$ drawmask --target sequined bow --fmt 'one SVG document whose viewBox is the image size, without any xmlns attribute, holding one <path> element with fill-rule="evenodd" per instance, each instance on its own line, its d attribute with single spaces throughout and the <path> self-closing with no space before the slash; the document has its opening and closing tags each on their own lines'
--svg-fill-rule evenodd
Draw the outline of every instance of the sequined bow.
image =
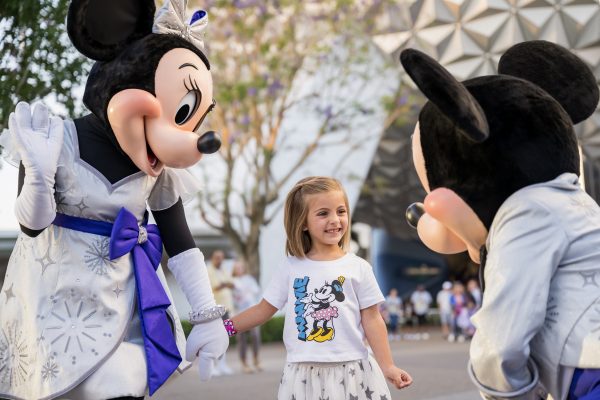
<svg viewBox="0 0 600 400">
<path fill-rule="evenodd" d="M 199 49 L 204 50 L 204 35 L 208 22 L 208 18 L 207 13 L 203 10 L 199 10 L 194 13 L 189 23 L 186 23 L 186 19 L 185 15 L 187 6 L 187 0 L 167 0 L 158 11 L 155 18 L 153 29 L 153 33 L 170 34 L 175 34 L 190 42 Z"/>
<path fill-rule="evenodd" d="M 139 312 L 143 330 L 144 347 L 146 355 L 149 392 L 151 396 L 167 379 L 176 369 L 182 360 L 175 341 L 166 312 L 171 303 L 156 273 L 162 254 L 162 242 L 156 225 L 139 226 L 136 217 L 126 209 L 122 207 L 112 227 L 109 249 L 109 256 L 111 260 L 125 255 L 131 252 L 134 266 Z"/>
</svg>

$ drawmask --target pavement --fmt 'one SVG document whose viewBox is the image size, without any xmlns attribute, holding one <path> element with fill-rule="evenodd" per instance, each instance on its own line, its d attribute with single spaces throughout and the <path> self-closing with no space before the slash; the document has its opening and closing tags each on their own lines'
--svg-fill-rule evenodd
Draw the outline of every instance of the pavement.
<svg viewBox="0 0 600 400">
<path fill-rule="evenodd" d="M 390 342 L 394 360 L 397 366 L 409 372 L 413 378 L 413 385 L 400 391 L 391 387 L 392 398 L 400 400 L 479 400 L 480 397 L 468 377 L 466 368 L 467 364 L 469 343 L 447 343 L 438 331 L 429 331 L 429 340 L 403 340 Z M 272 343 L 261 346 L 260 358 L 263 371 L 249 374 L 242 373 L 236 346 L 230 346 L 226 356 L 227 362 L 233 371 L 234 375 L 214 377 L 208 382 L 199 382 L 196 363 L 181 375 L 171 380 L 152 396 L 151 400 L 238 400 L 242 399 L 265 400 L 276 399 L 279 382 L 285 361 L 285 350 L 282 343 Z"/>
</svg>

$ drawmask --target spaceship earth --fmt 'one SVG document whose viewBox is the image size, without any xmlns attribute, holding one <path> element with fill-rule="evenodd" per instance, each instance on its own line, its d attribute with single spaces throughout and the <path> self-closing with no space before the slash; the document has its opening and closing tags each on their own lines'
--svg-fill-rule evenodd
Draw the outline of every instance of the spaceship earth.
<svg viewBox="0 0 600 400">
<path fill-rule="evenodd" d="M 571 50 L 588 64 L 600 83 L 600 0 L 398 0 L 384 4 L 376 25 L 373 40 L 385 52 L 396 58 L 402 49 L 410 47 L 424 51 L 440 62 L 460 81 L 477 76 L 497 73 L 497 64 L 502 54 L 510 47 L 518 42 L 541 39 L 559 44 Z M 392 127 L 392 132 L 385 133 L 364 186 L 366 195 L 358 204 L 358 215 L 363 221 L 390 228 L 391 233 L 401 237 L 415 235 L 405 230 L 406 222 L 391 219 L 389 215 L 377 217 L 377 206 L 402 204 L 404 207 L 414 201 L 418 184 L 412 171 L 406 171 L 405 167 L 411 169 L 410 152 L 400 146 L 387 146 L 391 140 L 404 141 Z M 585 160 L 584 169 L 586 189 L 596 200 L 600 200 L 600 108 L 589 118 L 575 127 Z M 398 195 L 388 194 L 381 200 L 374 195 L 378 187 L 407 187 Z M 401 79 L 412 86 L 408 75 L 403 74 Z M 397 168 L 391 174 L 394 161 Z"/>
</svg>

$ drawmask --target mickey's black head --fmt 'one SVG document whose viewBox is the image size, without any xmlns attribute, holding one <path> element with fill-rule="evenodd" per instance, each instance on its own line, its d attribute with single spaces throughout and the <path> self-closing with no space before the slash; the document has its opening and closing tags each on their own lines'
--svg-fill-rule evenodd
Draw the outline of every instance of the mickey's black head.
<svg viewBox="0 0 600 400">
<path fill-rule="evenodd" d="M 519 44 L 508 50 L 499 63 L 499 75 L 479 77 L 459 83 L 437 62 L 423 53 L 411 49 L 403 51 L 401 58 L 403 66 L 429 100 L 419 115 L 420 143 L 426 171 L 426 179 L 430 190 L 443 187 L 453 190 L 472 208 L 486 228 L 490 228 L 493 218 L 501 204 L 513 193 L 526 186 L 551 180 L 566 172 L 579 173 L 579 154 L 573 124 L 583 120 L 593 113 L 598 102 L 598 88 L 592 72 L 582 61 L 560 46 L 545 41 L 534 41 Z"/>
</svg>

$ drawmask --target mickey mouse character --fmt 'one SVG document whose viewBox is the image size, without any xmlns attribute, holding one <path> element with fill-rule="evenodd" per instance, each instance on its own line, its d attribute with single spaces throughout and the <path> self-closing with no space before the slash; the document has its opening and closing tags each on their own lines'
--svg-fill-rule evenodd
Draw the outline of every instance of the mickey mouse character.
<svg viewBox="0 0 600 400">
<path fill-rule="evenodd" d="M 199 185 L 185 169 L 199 161 L 203 153 L 215 152 L 221 144 L 215 132 L 196 133 L 214 105 L 210 65 L 202 49 L 202 35 L 208 21 L 205 11 L 196 12 L 189 23 L 185 17 L 186 1 L 167 2 L 154 18 L 155 8 L 153 0 L 74 0 L 70 5 L 67 24 L 70 39 L 79 51 L 96 61 L 88 78 L 83 99 L 91 114 L 70 121 L 51 117 L 42 105 L 31 110 L 27 103 L 19 103 L 10 118 L 10 133 L 2 136 L 6 156 L 19 166 L 19 192 L 15 210 L 22 231 L 10 259 L 0 302 L 0 396 L 15 399 L 44 399 L 60 397 L 83 399 L 142 398 L 148 390 L 151 396 L 176 370 L 182 371 L 190 362 L 199 354 L 200 378 L 209 379 L 212 361 L 224 353 L 229 341 L 220 317 L 226 311 L 214 301 L 202 253 L 197 249 L 184 217 L 183 203 L 194 196 Z M 168 266 L 192 307 L 190 321 L 195 324 L 186 342 L 159 263 L 164 245 L 169 258 Z M 147 204 L 158 225 L 148 225 Z"/>
<path fill-rule="evenodd" d="M 572 125 L 584 120 L 593 113 L 598 103 L 598 88 L 593 74 L 579 58 L 560 46 L 544 41 L 532 41 L 514 45 L 500 59 L 497 75 L 479 77 L 459 83 L 435 60 L 414 49 L 403 50 L 400 59 L 405 69 L 429 101 L 422 109 L 412 139 L 413 159 L 421 183 L 428 193 L 422 207 L 411 206 L 406 214 L 417 228 L 420 238 L 432 250 L 442 253 L 454 253 L 467 250 L 473 261 L 479 263 L 485 286 L 482 308 L 471 318 L 477 329 L 470 348 L 470 376 L 485 399 L 546 399 L 549 392 L 554 399 L 597 399 L 600 394 L 600 324 L 600 208 L 579 185 L 579 151 Z"/>
<path fill-rule="evenodd" d="M 334 301 L 341 302 L 345 300 L 342 286 L 345 279 L 342 275 L 330 284 L 326 282 L 320 289 L 314 289 L 314 293 L 308 295 L 303 300 L 306 304 L 305 315 L 309 315 L 314 319 L 313 324 L 313 329 L 306 339 L 308 341 L 322 342 L 334 339 L 335 331 L 333 325 L 333 319 L 338 317 L 338 308 L 331 305 Z M 330 321 L 332 326 L 330 327 L 327 326 Z"/>
</svg>

